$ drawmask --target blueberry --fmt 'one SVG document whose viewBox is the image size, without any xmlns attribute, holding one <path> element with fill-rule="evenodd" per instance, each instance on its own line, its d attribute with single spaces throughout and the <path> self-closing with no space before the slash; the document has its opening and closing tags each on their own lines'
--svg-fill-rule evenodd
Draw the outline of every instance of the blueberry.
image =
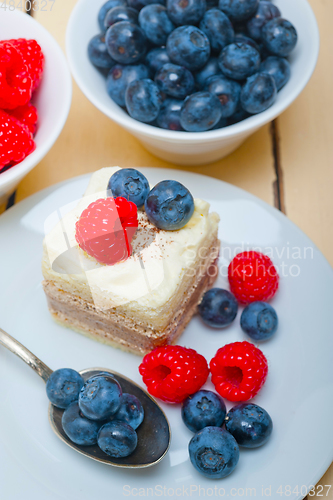
<svg viewBox="0 0 333 500">
<path fill-rule="evenodd" d="M 110 376 L 110 377 L 104 375 L 100 376 L 97 375 L 87 380 L 81 390 L 79 396 L 79 407 L 84 416 L 92 420 L 104 420 L 110 417 L 117 412 L 120 406 L 122 398 L 122 391 L 120 386 L 114 377 Z"/>
<path fill-rule="evenodd" d="M 130 7 L 124 6 L 116 6 L 107 12 L 104 22 L 105 31 L 106 30 L 115 23 L 123 21 L 127 21 L 136 24 L 138 23 L 138 11 Z"/>
<path fill-rule="evenodd" d="M 239 445 L 248 448 L 256 448 L 266 443 L 272 432 L 273 426 L 271 418 L 266 410 L 257 405 L 249 403 L 235 405 L 230 411 L 229 411 L 225 420 L 225 426 L 228 432 L 230 432 L 236 440 Z"/>
<path fill-rule="evenodd" d="M 261 59 L 258 51 L 246 43 L 233 43 L 223 49 L 219 57 L 219 62 L 220 68 L 223 74 L 228 77 L 237 80 L 242 80 L 254 74 L 259 70 Z"/>
<path fill-rule="evenodd" d="M 217 8 L 219 4 L 219 0 L 206 0 L 206 9 L 209 10 L 215 8 Z"/>
<path fill-rule="evenodd" d="M 218 59 L 215 57 L 211 57 L 204 67 L 194 75 L 195 79 L 196 82 L 200 89 L 203 89 L 206 83 L 207 79 L 218 74 L 222 74 L 218 63 Z"/>
<path fill-rule="evenodd" d="M 203 16 L 206 10 L 206 0 L 167 0 L 167 6 L 168 14 L 173 23 L 179 26 L 182 25 L 191 25 L 199 23 Z"/>
<path fill-rule="evenodd" d="M 142 422 L 144 418 L 144 410 L 141 403 L 137 397 L 131 394 L 123 393 L 122 402 L 120 407 L 116 414 L 112 416 L 112 421 L 119 421 L 124 422 L 132 427 L 134 430 L 139 427 Z"/>
<path fill-rule="evenodd" d="M 219 288 L 212 288 L 205 293 L 199 306 L 199 313 L 203 321 L 208 325 L 214 328 L 222 328 L 231 324 L 234 320 L 237 314 L 238 308 L 238 304 L 236 299 L 233 294 L 226 290 Z"/>
<path fill-rule="evenodd" d="M 180 66 L 170 63 L 168 63 L 161 68 L 157 73 L 155 77 L 155 81 L 161 91 L 167 95 L 173 97 L 180 99 L 184 98 L 192 92 L 194 88 L 195 83 L 192 74 L 189 70 L 184 67 Z"/>
<path fill-rule="evenodd" d="M 218 75 L 209 78 L 206 83 L 206 90 L 213 94 L 217 96 L 221 104 L 222 108 L 222 117 L 226 118 L 232 116 L 237 110 L 240 98 L 241 86 L 238 82 L 229 79 L 222 75 Z"/>
<path fill-rule="evenodd" d="M 128 85 L 125 95 L 126 108 L 131 117 L 139 121 L 147 123 L 154 121 L 158 116 L 162 102 L 161 94 L 156 84 L 151 79 L 144 79 L 140 80 L 135 80 Z"/>
<path fill-rule="evenodd" d="M 222 117 L 216 125 L 210 130 L 215 130 L 226 127 L 228 125 L 228 121 L 227 118 Z"/>
<path fill-rule="evenodd" d="M 148 40 L 149 40 L 156 45 L 165 45 L 168 35 L 176 28 L 172 22 L 169 18 L 167 12 L 166 7 L 158 4 L 152 4 L 148 5 L 141 10 L 139 16 L 139 23 L 145 34 Z"/>
<path fill-rule="evenodd" d="M 96 444 L 98 433 L 102 423 L 87 419 L 81 412 L 77 402 L 73 402 L 64 412 L 62 416 L 62 426 L 65 433 L 71 441 L 79 445 L 88 446 Z"/>
<path fill-rule="evenodd" d="M 161 107 L 160 112 L 157 118 L 157 125 L 161 128 L 170 130 L 179 131 L 183 130 L 183 129 L 180 123 L 180 114 L 183 103 L 183 101 L 181 100 L 166 98 L 163 103 Z"/>
<path fill-rule="evenodd" d="M 133 64 L 142 59 L 146 51 L 146 45 L 147 43 L 145 35 L 142 29 L 138 26 L 127 21 L 121 21 L 109 27 L 106 33 L 106 37 L 105 39 L 108 52 L 114 60 L 122 64 Z"/>
<path fill-rule="evenodd" d="M 125 107 L 125 94 L 127 87 L 131 82 L 135 80 L 148 78 L 149 74 L 148 68 L 144 64 L 130 65 L 126 66 L 117 64 L 112 68 L 107 77 L 106 83 L 107 87 L 107 91 L 110 97 L 121 107 Z"/>
<path fill-rule="evenodd" d="M 259 4 L 259 0 L 219 0 L 219 9 L 223 11 L 233 22 L 240 22 L 248 19 L 253 16 L 256 12 L 258 8 Z"/>
<path fill-rule="evenodd" d="M 192 216 L 194 211 L 194 201 L 192 196 L 188 189 L 179 182 L 172 180 L 165 180 L 158 183 L 150 192 L 145 202 L 145 211 L 151 223 L 163 230 L 176 230 L 180 229 L 188 223 Z"/>
<path fill-rule="evenodd" d="M 201 68 L 208 62 L 210 53 L 210 45 L 207 36 L 195 26 L 182 26 L 175 29 L 169 36 L 167 42 L 167 52 L 171 61 L 176 64 L 187 67 L 191 71 L 199 70 Z"/>
<path fill-rule="evenodd" d="M 297 32 L 294 26 L 287 20 L 280 18 L 276 18 L 267 22 L 263 27 L 261 36 L 264 47 L 272 54 L 277 56 L 284 57 L 288 56 L 295 47 L 297 42 Z"/>
<path fill-rule="evenodd" d="M 222 116 L 222 107 L 218 98 L 214 95 L 207 91 L 201 91 L 188 96 L 185 100 L 181 112 L 180 119 L 182 127 L 187 131 L 192 132 L 198 132 L 210 130 L 218 123 Z"/>
<path fill-rule="evenodd" d="M 252 115 L 250 115 L 250 114 L 243 109 L 239 103 L 238 109 L 236 111 L 232 116 L 227 119 L 228 123 L 228 125 L 232 125 L 241 121 L 242 121 Z"/>
<path fill-rule="evenodd" d="M 113 421 L 106 424 L 100 429 L 97 440 L 99 447 L 103 452 L 112 457 L 122 458 L 130 455 L 135 449 L 137 445 L 137 435 L 135 431 L 131 426 L 124 422 L 117 421 Z"/>
<path fill-rule="evenodd" d="M 276 85 L 273 77 L 266 73 L 257 73 L 249 78 L 242 89 L 241 94 L 241 104 L 244 110 L 251 114 L 257 114 L 269 108 L 275 101 L 277 92 Z"/>
<path fill-rule="evenodd" d="M 153 77 L 154 77 L 157 71 L 165 64 L 169 63 L 171 61 L 170 60 L 165 47 L 156 47 L 158 48 L 154 48 L 149 51 L 146 57 L 146 63 L 148 66 L 150 70 Z"/>
<path fill-rule="evenodd" d="M 158 4 L 165 5 L 166 1 L 167 0 L 127 0 L 127 4 L 131 7 L 132 7 L 139 11 L 144 7 L 151 4 Z"/>
<path fill-rule="evenodd" d="M 101 32 L 105 31 L 104 24 L 105 19 L 107 12 L 111 9 L 116 6 L 126 6 L 126 0 L 108 0 L 107 2 L 103 4 L 99 11 L 98 16 L 98 21 Z"/>
<path fill-rule="evenodd" d="M 269 56 L 266 60 L 262 62 L 260 68 L 260 72 L 268 73 L 274 78 L 276 85 L 278 91 L 289 81 L 291 72 L 289 62 L 284 58 L 279 57 L 275 56 Z"/>
<path fill-rule="evenodd" d="M 196 432 L 208 426 L 214 426 L 218 427 L 222 426 L 226 415 L 226 407 L 222 398 L 217 394 L 207 390 L 200 390 L 186 399 L 183 403 L 181 412 L 182 418 L 185 424 L 192 432 Z"/>
<path fill-rule="evenodd" d="M 234 37 L 234 43 L 238 44 L 243 43 L 247 44 L 251 46 L 255 49 L 260 53 L 260 46 L 251 38 L 242 33 L 236 33 Z"/>
<path fill-rule="evenodd" d="M 195 434 L 189 444 L 189 453 L 191 462 L 195 469 L 208 478 L 223 478 L 230 474 L 235 468 L 239 459 L 239 448 L 237 443 L 233 436 L 224 429 L 220 427 L 206 427 Z"/>
<path fill-rule="evenodd" d="M 100 34 L 93 37 L 90 41 L 88 45 L 88 56 L 91 63 L 96 67 L 100 69 L 110 69 L 116 64 L 109 54 L 106 47 L 104 34 Z"/>
<path fill-rule="evenodd" d="M 53 405 L 60 408 L 67 408 L 70 404 L 78 399 L 80 390 L 85 382 L 79 373 L 72 369 L 66 368 L 60 369 L 53 372 L 48 379 L 46 385 L 46 390 L 48 398 Z"/>
<path fill-rule="evenodd" d="M 276 331 L 278 326 L 278 317 L 273 307 L 267 303 L 263 302 L 253 302 L 244 309 L 242 313 L 240 322 L 242 330 L 254 340 L 257 341 L 263 341 L 272 337 Z"/>
<path fill-rule="evenodd" d="M 226 46 L 233 42 L 234 36 L 234 31 L 231 23 L 229 19 L 223 12 L 216 8 L 207 11 L 204 16 L 200 23 L 199 27 L 207 36 L 209 40 L 212 51 L 219 52 Z"/>
<path fill-rule="evenodd" d="M 111 190 L 113 197 L 123 197 L 136 204 L 139 209 L 142 206 L 150 190 L 149 184 L 146 178 L 142 173 L 135 169 L 129 168 L 119 170 L 112 175 L 106 189 Z"/>
<path fill-rule="evenodd" d="M 269 1 L 260 1 L 259 4 L 258 9 L 256 13 L 247 23 L 247 30 L 250 37 L 256 40 L 261 40 L 261 30 L 265 23 L 274 18 L 281 16 L 281 12 L 276 6 Z"/>
</svg>

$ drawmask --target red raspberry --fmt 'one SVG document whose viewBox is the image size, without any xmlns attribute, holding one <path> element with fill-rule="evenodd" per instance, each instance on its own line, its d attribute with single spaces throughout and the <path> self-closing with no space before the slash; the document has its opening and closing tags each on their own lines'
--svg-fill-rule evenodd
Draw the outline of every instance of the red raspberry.
<svg viewBox="0 0 333 500">
<path fill-rule="evenodd" d="M 212 376 L 211 378 L 217 392 L 223 397 L 231 401 L 239 402 L 240 401 L 246 401 L 254 397 L 262 387 L 266 379 L 268 371 L 268 366 L 267 361 L 262 351 L 249 342 L 244 341 L 228 344 L 218 350 L 216 354 L 210 363 L 210 368 Z"/>
<path fill-rule="evenodd" d="M 150 394 L 164 401 L 171 403 L 179 403 L 192 394 L 198 391 L 207 380 L 209 372 L 208 366 L 205 358 L 194 350 L 176 345 L 177 346 L 169 346 L 158 347 L 148 354 L 144 356 L 143 360 L 139 367 L 139 371 Z"/>
<path fill-rule="evenodd" d="M 278 288 L 279 278 L 277 271 L 269 257 L 261 253 L 253 251 L 249 251 L 240 253 L 234 257 L 228 268 L 228 275 L 231 293 L 232 292 L 240 304 L 248 304 L 255 301 L 268 301 L 274 296 Z"/>
<path fill-rule="evenodd" d="M 35 144 L 32 138 L 32 134 L 26 126 L 18 121 L 18 120 L 0 109 L 0 171 L 7 165 L 20 162 L 35 149 Z"/>
<path fill-rule="evenodd" d="M 80 247 L 99 262 L 104 264 L 111 265 L 121 261 L 127 258 L 131 255 L 131 248 L 130 243 L 135 233 L 138 226 L 137 213 L 137 206 L 133 203 L 121 197 L 115 198 L 109 197 L 105 199 L 99 199 L 88 206 L 82 213 L 79 220 L 76 223 L 76 240 Z"/>
<path fill-rule="evenodd" d="M 28 69 L 19 51 L 10 43 L 6 41 L 2 41 L 0 44 L 0 108 L 7 109 L 12 109 L 25 104 L 30 100 L 32 91 L 32 81 L 29 75 Z"/>
<path fill-rule="evenodd" d="M 13 39 L 9 42 L 20 52 L 22 56 L 24 61 L 28 68 L 29 74 L 32 80 L 32 91 L 34 91 L 39 85 L 42 78 L 44 67 L 45 58 L 40 46 L 35 40 L 29 40 L 21 38 L 22 39 Z"/>
<path fill-rule="evenodd" d="M 18 119 L 22 123 L 27 126 L 32 134 L 34 135 L 36 130 L 36 125 L 38 118 L 37 109 L 31 103 L 27 103 L 26 105 L 18 107 L 12 110 L 8 111 L 8 114 Z"/>
</svg>

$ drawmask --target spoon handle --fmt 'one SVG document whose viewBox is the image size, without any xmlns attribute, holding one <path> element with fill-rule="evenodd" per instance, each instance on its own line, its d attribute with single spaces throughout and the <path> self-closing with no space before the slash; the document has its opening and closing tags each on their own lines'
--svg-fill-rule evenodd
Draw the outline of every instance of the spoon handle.
<svg viewBox="0 0 333 500">
<path fill-rule="evenodd" d="M 0 343 L 10 351 L 15 354 L 31 367 L 42 379 L 46 382 L 51 374 L 52 374 L 52 370 L 18 341 L 12 337 L 2 329 L 0 327 Z"/>
</svg>

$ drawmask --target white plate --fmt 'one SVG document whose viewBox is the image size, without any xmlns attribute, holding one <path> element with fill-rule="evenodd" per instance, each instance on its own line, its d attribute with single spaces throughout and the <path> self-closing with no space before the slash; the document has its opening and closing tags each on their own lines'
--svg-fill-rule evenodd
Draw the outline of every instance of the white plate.
<svg viewBox="0 0 333 500">
<path fill-rule="evenodd" d="M 333 276 L 332 269 L 318 250 L 304 234 L 279 212 L 247 193 L 215 179 L 179 171 L 156 169 L 142 169 L 152 183 L 167 178 L 175 178 L 187 186 L 195 196 L 208 200 L 221 217 L 220 234 L 225 252 L 239 252 L 245 247 L 258 247 L 266 253 L 271 249 L 273 261 L 279 269 L 281 280 L 279 292 L 272 302 L 279 316 L 280 326 L 276 336 L 261 347 L 269 362 L 269 374 L 266 384 L 255 401 L 268 410 L 274 420 L 274 431 L 267 446 L 251 451 L 241 451 L 239 463 L 233 474 L 222 480 L 208 480 L 197 473 L 189 461 L 187 447 L 192 434 L 181 421 L 179 406 L 162 405 L 170 421 L 172 432 L 171 448 L 165 459 L 153 468 L 138 471 L 117 469 L 94 462 L 68 448 L 51 432 L 47 417 L 48 404 L 43 383 L 25 364 L 4 349 L 0 349 L 1 408 L 0 415 L 0 498 L 14 500 L 50 500 L 62 498 L 73 500 L 120 499 L 133 496 L 167 497 L 248 497 L 281 499 L 285 497 L 294 500 L 304 497 L 311 485 L 315 485 L 330 464 L 333 457 L 331 434 L 333 406 L 333 334 Z M 80 197 L 88 183 L 88 176 L 83 176 L 40 192 L 12 208 L 0 218 L 0 261 L 1 265 L 0 322 L 2 327 L 24 344 L 52 368 L 69 367 L 80 369 L 95 366 L 105 366 L 120 372 L 142 384 L 138 370 L 140 358 L 101 344 L 55 324 L 49 315 L 41 285 L 42 276 L 40 268 L 44 222 L 47 216 L 60 207 Z M 180 339 L 181 344 L 195 349 L 210 360 L 223 344 L 245 339 L 239 325 L 240 311 L 234 324 L 226 330 L 213 331 L 202 325 L 199 318 L 194 318 Z M 221 258 L 221 270 L 224 275 L 226 259 Z M 224 287 L 227 281 L 221 276 L 218 283 Z"/>
</svg>

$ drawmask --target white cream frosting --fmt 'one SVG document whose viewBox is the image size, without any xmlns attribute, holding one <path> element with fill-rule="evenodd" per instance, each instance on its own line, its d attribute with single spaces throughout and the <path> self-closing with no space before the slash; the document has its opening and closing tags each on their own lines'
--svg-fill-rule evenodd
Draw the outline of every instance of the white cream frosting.
<svg viewBox="0 0 333 500">
<path fill-rule="evenodd" d="M 78 247 L 75 237 L 75 224 L 84 209 L 92 202 L 107 196 L 106 189 L 110 177 L 120 167 L 108 167 L 95 172 L 92 176 L 86 192 L 75 208 L 65 215 L 47 235 L 44 240 L 43 267 L 44 278 L 55 281 L 61 288 L 61 282 L 66 282 L 66 289 L 72 288 L 74 293 L 79 294 L 80 287 L 89 288 L 95 305 L 104 309 L 125 305 L 133 311 L 142 309 L 151 314 L 160 314 L 161 309 L 172 297 L 177 292 L 186 271 L 190 272 L 191 268 L 198 259 L 198 252 L 207 245 L 207 248 L 216 237 L 219 220 L 217 213 L 209 213 L 209 203 L 199 199 L 194 200 L 195 207 L 193 217 L 182 229 L 175 231 L 154 231 L 154 226 L 147 222 L 146 214 L 141 209 L 138 213 L 140 231 L 133 242 L 134 254 L 126 260 L 110 266 L 100 264 Z M 149 245 L 141 243 L 150 234 Z M 67 251 L 70 246 L 71 251 Z"/>
</svg>

